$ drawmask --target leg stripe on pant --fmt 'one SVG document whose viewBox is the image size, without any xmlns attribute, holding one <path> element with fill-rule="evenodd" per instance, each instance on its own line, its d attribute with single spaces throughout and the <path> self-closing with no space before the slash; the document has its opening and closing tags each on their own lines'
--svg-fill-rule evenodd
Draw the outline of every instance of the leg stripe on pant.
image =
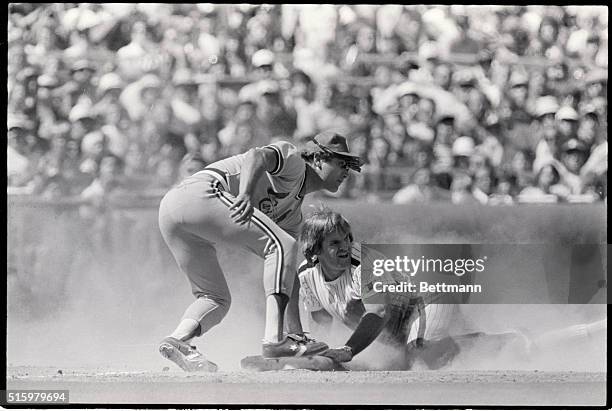
<svg viewBox="0 0 612 411">
<path fill-rule="evenodd" d="M 284 260 L 284 250 L 281 241 L 276 235 L 263 221 L 253 214 L 251 217 L 251 221 L 265 233 L 268 237 L 272 239 L 277 249 L 277 264 L 275 276 L 275 293 L 281 293 L 282 276 Z M 223 191 L 219 189 L 220 182 L 217 182 L 214 186 L 217 196 L 223 203 L 229 207 L 233 204 L 230 199 L 225 196 Z"/>
</svg>

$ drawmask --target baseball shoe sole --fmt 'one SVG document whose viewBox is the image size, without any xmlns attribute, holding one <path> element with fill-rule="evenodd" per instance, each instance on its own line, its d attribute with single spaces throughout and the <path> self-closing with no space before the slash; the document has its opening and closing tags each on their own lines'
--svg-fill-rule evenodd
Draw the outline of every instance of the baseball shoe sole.
<svg viewBox="0 0 612 411">
<path fill-rule="evenodd" d="M 159 344 L 159 353 L 165 358 L 173 362 L 183 370 L 189 372 L 216 372 L 218 369 L 217 365 L 212 362 L 207 360 L 196 348 L 184 342 L 172 337 L 167 337 Z"/>
</svg>

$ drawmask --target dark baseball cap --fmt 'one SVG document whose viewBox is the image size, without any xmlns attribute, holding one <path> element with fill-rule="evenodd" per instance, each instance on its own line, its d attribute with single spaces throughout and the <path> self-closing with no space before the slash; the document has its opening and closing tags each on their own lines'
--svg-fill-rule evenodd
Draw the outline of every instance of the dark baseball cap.
<svg viewBox="0 0 612 411">
<path fill-rule="evenodd" d="M 310 144 L 313 145 L 319 149 L 319 151 L 326 152 L 343 159 L 347 162 L 347 166 L 353 170 L 360 172 L 363 162 L 359 156 L 351 153 L 348 146 L 347 139 L 343 136 L 334 132 L 327 131 L 325 132 L 321 132 L 311 139 Z"/>
</svg>

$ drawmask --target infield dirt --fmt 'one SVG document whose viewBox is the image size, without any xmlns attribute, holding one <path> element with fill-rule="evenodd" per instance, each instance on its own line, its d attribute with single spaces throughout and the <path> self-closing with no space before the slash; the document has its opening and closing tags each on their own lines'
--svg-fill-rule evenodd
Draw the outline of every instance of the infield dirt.
<svg viewBox="0 0 612 411">
<path fill-rule="evenodd" d="M 592 373 L 520 371 L 366 371 L 336 372 L 286 371 L 257 373 L 253 372 L 221 372 L 213 374 L 187 374 L 176 371 L 159 372 L 143 371 L 115 371 L 99 369 L 62 370 L 60 375 L 55 367 L 12 367 L 8 369 L 7 389 L 69 389 L 71 403 L 122 404 L 188 404 L 219 405 L 228 404 L 311 405 L 315 404 L 396 405 L 514 405 L 519 406 L 550 405 L 557 406 L 604 405 L 606 400 L 605 373 Z"/>
</svg>

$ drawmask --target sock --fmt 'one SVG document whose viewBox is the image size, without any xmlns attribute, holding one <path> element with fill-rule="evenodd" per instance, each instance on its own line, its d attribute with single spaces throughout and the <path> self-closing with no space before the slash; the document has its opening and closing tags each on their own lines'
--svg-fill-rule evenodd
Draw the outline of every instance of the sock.
<svg viewBox="0 0 612 411">
<path fill-rule="evenodd" d="M 288 301 L 288 297 L 281 294 L 272 294 L 266 297 L 266 317 L 264 335 L 264 343 L 278 343 L 284 338 L 283 325 L 285 307 Z"/>
</svg>

